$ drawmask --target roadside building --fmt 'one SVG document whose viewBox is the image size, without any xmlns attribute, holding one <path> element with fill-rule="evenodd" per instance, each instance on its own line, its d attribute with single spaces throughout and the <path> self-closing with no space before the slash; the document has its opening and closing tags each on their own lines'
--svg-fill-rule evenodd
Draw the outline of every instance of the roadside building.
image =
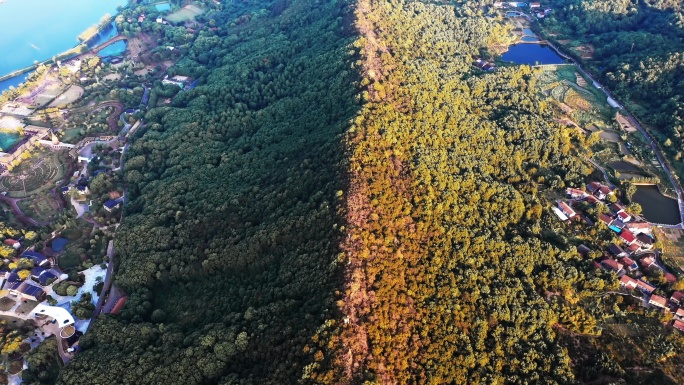
<svg viewBox="0 0 684 385">
<path fill-rule="evenodd" d="M 566 194 L 568 198 L 575 199 L 579 199 L 587 197 L 588 195 L 586 192 L 580 189 L 571 188 L 567 188 L 566 190 Z"/>
<path fill-rule="evenodd" d="M 674 328 L 684 332 L 684 322 L 678 320 L 674 320 L 673 325 Z"/>
<path fill-rule="evenodd" d="M 48 270 L 41 267 L 35 267 L 31 272 L 31 278 L 42 286 L 47 286 L 53 283 L 57 278 L 57 276 Z"/>
<path fill-rule="evenodd" d="M 564 214 L 569 218 L 574 218 L 572 217 L 576 216 L 576 212 L 567 204 L 564 202 L 560 201 L 556 203 L 558 207 L 561 211 Z"/>
<path fill-rule="evenodd" d="M 16 240 L 7 238 L 3 242 L 4 244 L 11 247 L 16 250 L 20 248 L 21 246 L 20 242 Z"/>
<path fill-rule="evenodd" d="M 655 240 L 648 235 L 644 233 L 640 233 L 636 235 L 636 242 L 644 249 L 652 249 L 655 242 Z"/>
<path fill-rule="evenodd" d="M 558 208 L 554 206 L 553 208 L 552 206 L 552 210 L 557 217 L 563 221 L 567 221 L 569 218 Z"/>
<path fill-rule="evenodd" d="M 643 268 L 648 268 L 657 263 L 656 262 L 655 258 L 651 255 L 648 255 L 640 260 L 640 264 L 641 264 Z"/>
<path fill-rule="evenodd" d="M 647 294 L 651 294 L 656 288 L 655 286 L 649 283 L 642 280 L 637 280 L 637 288 L 642 292 Z"/>
<path fill-rule="evenodd" d="M 591 195 L 590 195 L 585 198 L 585 201 L 590 204 L 595 205 L 601 202 L 595 197 Z"/>
<path fill-rule="evenodd" d="M 676 291 L 671 295 L 670 300 L 670 301 L 678 306 L 684 302 L 684 292 L 678 291 Z"/>
<path fill-rule="evenodd" d="M 631 290 L 635 289 L 637 286 L 637 280 L 634 279 L 626 275 L 623 275 L 620 280 L 620 284 L 621 288 L 623 288 Z"/>
<path fill-rule="evenodd" d="M 613 243 L 609 244 L 609 249 L 610 253 L 619 258 L 625 257 L 628 255 L 627 254 L 622 248 L 617 245 Z"/>
<path fill-rule="evenodd" d="M 619 236 L 622 241 L 626 244 L 629 245 L 633 244 L 636 240 L 635 236 L 631 231 L 627 229 L 623 229 L 620 233 Z"/>
<path fill-rule="evenodd" d="M 610 227 L 613 221 L 613 219 L 609 216 L 605 214 L 600 214 L 599 217 L 599 221 L 604 223 L 606 226 Z"/>
<path fill-rule="evenodd" d="M 680 308 L 678 308 L 673 316 L 677 319 L 684 319 L 684 309 Z"/>
<path fill-rule="evenodd" d="M 12 295 L 17 296 L 23 299 L 41 302 L 45 299 L 46 295 L 44 291 L 40 288 L 32 285 L 26 282 L 17 282 L 9 285 L 9 293 Z"/>
<path fill-rule="evenodd" d="M 605 259 L 600 262 L 603 267 L 607 270 L 613 271 L 614 272 L 618 274 L 624 272 L 622 264 L 612 259 Z"/>
<path fill-rule="evenodd" d="M 103 206 L 106 211 L 111 212 L 120 206 L 121 202 L 116 200 L 110 199 L 104 203 Z"/>
<path fill-rule="evenodd" d="M 25 258 L 33 260 L 34 264 L 37 266 L 46 267 L 44 266 L 49 266 L 49 262 L 47 258 L 42 254 L 38 252 L 32 251 L 25 251 L 21 256 L 21 258 Z"/>
<path fill-rule="evenodd" d="M 577 247 L 577 251 L 582 255 L 585 257 L 588 257 L 591 250 L 590 248 L 583 244 L 582 244 L 578 246 Z"/>
<path fill-rule="evenodd" d="M 649 304 L 663 309 L 667 308 L 667 300 L 664 298 L 660 296 L 654 294 L 653 296 L 652 294 L 649 300 Z"/>
<path fill-rule="evenodd" d="M 621 263 L 626 267 L 629 272 L 638 270 L 638 266 L 636 262 L 630 258 L 628 257 L 624 257 L 623 259 L 622 257 Z"/>
<path fill-rule="evenodd" d="M 627 224 L 627 226 L 630 230 L 631 231 L 636 234 L 646 232 L 650 232 L 651 230 L 651 225 L 647 222 L 631 222 Z"/>
<path fill-rule="evenodd" d="M 540 8 L 541 6 L 542 5 L 538 2 L 530 2 L 529 4 L 530 8 Z"/>
</svg>

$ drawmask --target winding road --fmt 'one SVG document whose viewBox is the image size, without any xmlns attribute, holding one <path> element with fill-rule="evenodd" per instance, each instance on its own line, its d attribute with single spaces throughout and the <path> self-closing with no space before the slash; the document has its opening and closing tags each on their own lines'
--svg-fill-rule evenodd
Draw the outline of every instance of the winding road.
<svg viewBox="0 0 684 385">
<path fill-rule="evenodd" d="M 658 161 L 663 169 L 675 191 L 676 192 L 680 216 L 680 223 L 676 225 L 665 225 L 671 228 L 675 228 L 684 229 L 684 191 L 681 186 L 678 179 L 672 170 L 670 165 L 663 154 L 663 152 L 657 142 L 649 132 L 642 125 L 630 111 L 626 109 L 622 103 L 604 86 L 600 83 L 573 58 L 565 54 L 555 45 L 551 42 L 547 41 L 545 43 L 555 51 L 560 56 L 574 64 L 580 73 L 589 79 L 602 90 L 606 97 L 615 100 L 623 111 L 623 115 L 631 122 L 648 141 L 651 148 L 654 152 Z M 605 172 L 602 168 L 598 168 L 603 172 L 605 177 Z M 596 166 L 596 163 L 590 160 L 592 164 Z"/>
</svg>

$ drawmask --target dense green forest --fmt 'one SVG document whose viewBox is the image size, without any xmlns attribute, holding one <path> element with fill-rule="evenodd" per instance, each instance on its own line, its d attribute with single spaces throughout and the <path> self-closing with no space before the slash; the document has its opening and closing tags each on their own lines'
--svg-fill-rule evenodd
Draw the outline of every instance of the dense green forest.
<svg viewBox="0 0 684 385">
<path fill-rule="evenodd" d="M 120 258 L 115 282 L 131 296 L 120 317 L 102 316 L 81 342 L 83 350 L 63 371 L 58 382 L 66 384 L 118 383 L 131 384 L 296 383 L 306 362 L 314 362 L 314 352 L 304 348 L 333 307 L 335 287 L 339 285 L 338 246 L 341 235 L 336 208 L 336 194 L 344 185 L 342 136 L 359 107 L 350 51 L 353 31 L 348 28 L 352 12 L 347 3 L 297 1 L 234 5 L 213 20 L 220 26 L 216 38 L 197 37 L 197 47 L 178 65 L 182 68 L 209 67 L 203 86 L 176 95 L 171 106 L 148 111 L 144 135 L 132 144 L 125 165 L 129 199 L 124 222 L 114 241 Z M 247 22 L 234 22 L 248 14 Z"/>
<path fill-rule="evenodd" d="M 272 3 L 241 3 L 224 9 L 212 19 L 218 31 L 202 31 L 172 72 L 200 74 L 200 87 L 174 95 L 171 105 L 146 112 L 146 125 L 131 146 L 124 165 L 128 199 L 122 225 L 116 236 L 117 262 L 116 283 L 131 296 L 119 316 L 102 315 L 81 341 L 82 350 L 59 375 L 59 384 L 119 383 L 124 384 L 377 384 L 381 383 L 566 384 L 610 378 L 620 382 L 632 376 L 599 347 L 577 349 L 578 338 L 600 339 L 603 321 L 625 310 L 614 297 L 599 295 L 618 286 L 614 276 L 594 268 L 574 250 L 583 229 L 564 227 L 550 212 L 551 197 L 566 186 L 581 186 L 592 169 L 579 160 L 586 137 L 555 122 L 556 109 L 536 87 L 539 71 L 523 65 L 485 73 L 471 65 L 475 56 L 507 39 L 510 26 L 500 19 L 486 17 L 481 9 L 491 0 L 442 5 L 410 1 L 276 1 Z M 666 362 L 684 342 L 676 335 L 642 343 L 651 365 Z M 55 363 L 42 349 L 29 356 L 31 383 L 52 383 Z M 645 316 L 657 325 L 657 316 Z"/>
<path fill-rule="evenodd" d="M 594 54 L 583 59 L 588 65 L 615 94 L 646 123 L 657 129 L 660 138 L 671 158 L 680 176 L 684 176 L 684 162 L 682 150 L 684 137 L 684 39 L 684 6 L 681 1 L 663 0 L 607 0 L 601 1 L 579 0 L 560 0 L 553 3 L 554 11 L 548 18 L 542 21 L 544 26 L 554 31 L 556 40 L 569 39 L 569 47 L 575 47 L 583 43 L 590 43 Z"/>
</svg>

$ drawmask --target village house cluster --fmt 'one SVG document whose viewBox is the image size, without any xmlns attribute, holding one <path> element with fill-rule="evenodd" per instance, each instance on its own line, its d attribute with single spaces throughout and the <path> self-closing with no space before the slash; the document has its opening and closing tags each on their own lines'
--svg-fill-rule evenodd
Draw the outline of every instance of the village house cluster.
<svg viewBox="0 0 684 385">
<path fill-rule="evenodd" d="M 586 190 L 569 187 L 566 191 L 567 200 L 558 200 L 552 210 L 561 221 L 583 220 L 590 225 L 596 225 L 587 216 L 572 209 L 581 201 L 594 206 L 603 205 L 608 209 L 598 215 L 598 222 L 603 224 L 618 237 L 618 243 L 609 243 L 607 250 L 600 250 L 598 258 L 587 245 L 579 245 L 576 250 L 585 257 L 594 257 L 593 265 L 597 268 L 601 268 L 615 273 L 620 280 L 620 289 L 640 292 L 644 297 L 644 303 L 651 307 L 672 312 L 674 316 L 673 327 L 684 332 L 684 308 L 684 292 L 676 291 L 667 298 L 656 293 L 659 289 L 656 285 L 644 279 L 645 273 L 660 270 L 668 284 L 674 283 L 677 279 L 659 260 L 659 250 L 654 249 L 656 241 L 651 224 L 638 216 L 630 213 L 615 197 L 614 188 L 597 182 L 592 182 L 586 185 Z"/>
</svg>

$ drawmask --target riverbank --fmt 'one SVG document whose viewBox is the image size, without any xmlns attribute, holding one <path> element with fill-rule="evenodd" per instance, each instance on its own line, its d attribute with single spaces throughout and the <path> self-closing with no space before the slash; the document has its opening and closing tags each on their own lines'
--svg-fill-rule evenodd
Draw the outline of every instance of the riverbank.
<svg viewBox="0 0 684 385">
<path fill-rule="evenodd" d="M 118 0 L 111 2 L 95 2 L 87 0 L 66 0 L 62 2 L 55 2 L 51 0 L 34 0 L 30 1 L 14 1 L 3 4 L 3 10 L 0 14 L 0 36 L 4 36 L 0 43 L 0 52 L 12 52 L 5 55 L 0 63 L 0 82 L 22 75 L 35 69 L 40 65 L 52 64 L 57 60 L 66 60 L 75 54 L 81 53 L 79 48 L 82 44 L 76 38 L 107 14 L 112 15 L 105 24 L 109 24 L 118 13 L 117 6 L 121 6 L 123 10 L 131 5 L 125 0 Z M 67 24 L 54 20 L 70 20 Z M 44 12 L 34 12 L 39 8 Z"/>
</svg>

